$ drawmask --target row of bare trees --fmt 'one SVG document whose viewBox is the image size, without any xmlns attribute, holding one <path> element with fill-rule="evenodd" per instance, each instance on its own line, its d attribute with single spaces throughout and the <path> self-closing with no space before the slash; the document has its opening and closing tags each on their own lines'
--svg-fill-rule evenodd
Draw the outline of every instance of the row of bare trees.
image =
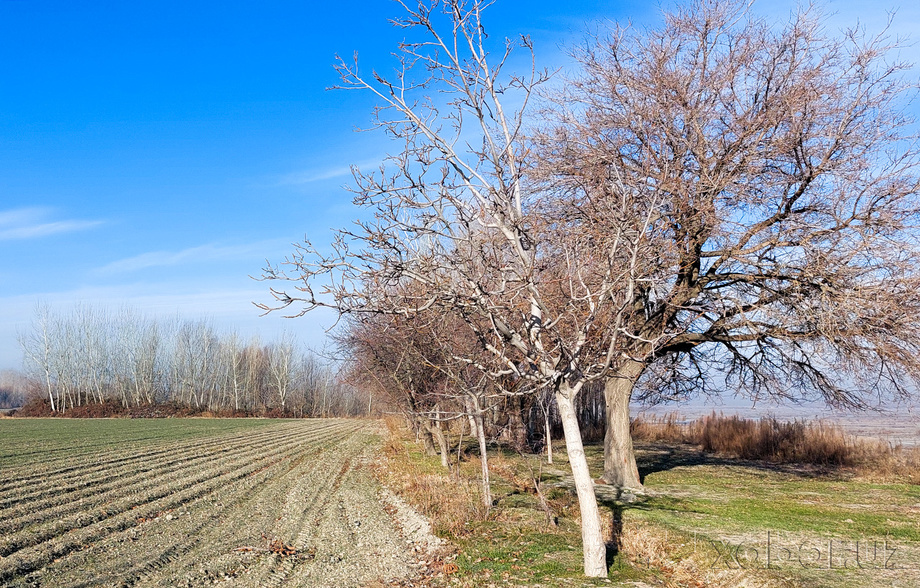
<svg viewBox="0 0 920 588">
<path fill-rule="evenodd" d="M 475 358 L 476 342 L 460 325 L 449 326 L 449 317 L 432 313 L 418 313 L 407 317 L 380 314 L 352 316 L 345 320 L 339 339 L 340 346 L 349 354 L 348 372 L 352 382 L 374 395 L 387 412 L 403 415 L 419 441 L 430 455 L 439 455 L 443 467 L 450 468 L 453 462 L 452 453 L 461 449 L 464 439 L 476 440 L 481 467 L 482 499 L 486 512 L 491 507 L 492 501 L 489 477 L 489 446 L 499 442 L 520 452 L 544 451 L 552 464 L 552 440 L 561 423 L 554 397 L 546 391 L 533 393 L 512 378 L 494 380 L 487 377 L 474 365 L 458 359 L 458 352 Z M 605 416 L 603 386 L 592 385 L 577 397 L 575 408 L 581 430 L 596 433 L 603 430 Z M 453 334 L 448 338 L 438 335 L 446 329 Z"/>
<path fill-rule="evenodd" d="M 339 63 L 344 87 L 370 92 L 377 98 L 376 123 L 398 146 L 376 171 L 355 170 L 355 202 L 364 212 L 354 227 L 337 231 L 331 249 L 305 242 L 282 264 L 265 268 L 265 279 L 295 281 L 295 289 L 275 288 L 273 310 L 297 305 L 296 315 L 324 306 L 354 319 L 358 332 L 377 332 L 399 353 L 377 359 L 381 383 L 400 390 L 415 413 L 434 413 L 435 422 L 458 416 L 447 405 L 418 406 L 433 387 L 475 420 L 500 398 L 550 395 L 559 414 L 580 505 L 586 576 L 606 575 L 605 545 L 577 412 L 578 400 L 594 385 L 604 386 L 606 413 L 604 480 L 621 487 L 641 488 L 629 433 L 629 405 L 637 390 L 662 398 L 728 389 L 750 396 L 818 397 L 838 406 L 862 406 L 880 397 L 915 392 L 920 368 L 920 223 L 920 152 L 906 106 L 914 85 L 904 77 L 909 68 L 892 57 L 898 42 L 857 29 L 830 37 L 816 8 L 803 8 L 779 26 L 756 17 L 748 1 L 692 0 L 669 11 L 658 28 L 615 27 L 574 52 L 578 68 L 554 85 L 536 65 L 529 37 L 499 41 L 486 35 L 482 19 L 490 0 L 401 1 L 405 16 L 394 21 L 406 34 L 395 73 L 365 72 L 352 63 Z M 529 54 L 531 67 L 512 73 L 510 54 L 519 48 Z M 435 380 L 415 371 L 426 365 L 438 373 Z"/>
<path fill-rule="evenodd" d="M 261 413 L 272 411 L 295 416 L 347 416 L 366 415 L 371 409 L 367 395 L 342 382 L 334 368 L 300 349 L 291 335 L 282 335 L 278 341 L 264 343 L 257 339 L 245 341 L 235 332 L 221 332 L 206 320 L 154 320 L 129 310 L 113 312 L 80 304 L 68 313 L 55 313 L 46 305 L 37 308 L 29 331 L 19 336 L 27 372 L 55 411 L 64 412 L 73 407 L 115 399 L 125 406 L 173 402 L 198 410 Z"/>
</svg>

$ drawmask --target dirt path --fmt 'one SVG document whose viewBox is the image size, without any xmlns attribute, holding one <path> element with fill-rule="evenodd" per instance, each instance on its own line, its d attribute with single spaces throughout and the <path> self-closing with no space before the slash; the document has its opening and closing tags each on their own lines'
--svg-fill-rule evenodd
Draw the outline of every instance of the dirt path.
<svg viewBox="0 0 920 588">
<path fill-rule="evenodd" d="M 4 475 L 0 488 L 0 586 L 90 586 L 367 586 L 413 576 L 419 566 L 417 551 L 424 549 L 426 536 L 408 531 L 418 526 L 396 523 L 393 513 L 406 512 L 381 490 L 364 467 L 372 455 L 374 426 L 353 421 L 302 421 L 281 423 L 249 433 L 182 442 L 146 451 L 113 449 L 84 459 L 85 463 L 65 462 L 39 473 L 24 467 Z"/>
</svg>

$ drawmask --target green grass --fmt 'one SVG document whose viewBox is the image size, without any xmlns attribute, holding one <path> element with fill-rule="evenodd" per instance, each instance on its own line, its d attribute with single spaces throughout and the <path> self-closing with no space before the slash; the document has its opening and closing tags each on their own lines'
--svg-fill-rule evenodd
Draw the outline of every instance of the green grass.
<svg viewBox="0 0 920 588">
<path fill-rule="evenodd" d="M 279 421 L 268 419 L 0 419 L 0 468 L 27 465 L 39 456 L 44 459 L 75 454 L 81 454 L 118 446 L 148 446 L 196 438 L 203 438 L 257 429 Z"/>
<path fill-rule="evenodd" d="M 485 521 L 471 516 L 461 531 L 448 537 L 458 548 L 458 572 L 444 580 L 446 585 L 465 586 L 495 585 L 499 586 L 628 585 L 637 580 L 653 585 L 666 578 L 680 584 L 673 567 L 659 562 L 692 560 L 702 572 L 739 572 L 770 585 L 839 588 L 866 588 L 883 585 L 920 586 L 920 486 L 898 483 L 879 483 L 855 478 L 852 471 L 763 463 L 712 457 L 688 447 L 639 444 L 639 464 L 649 494 L 628 505 L 599 495 L 604 517 L 619 519 L 628 534 L 640 528 L 667 540 L 661 543 L 666 551 L 657 565 L 632 552 L 611 557 L 608 580 L 584 580 L 577 503 L 565 480 L 569 472 L 563 447 L 558 447 L 554 466 L 541 465 L 540 456 L 522 456 L 492 448 L 494 507 Z M 479 466 L 474 455 L 450 475 L 439 467 L 438 459 L 423 456 L 413 443 L 404 444 L 404 455 L 412 465 L 401 465 L 429 475 L 466 479 L 467 487 L 475 490 Z M 534 474 L 540 474 L 544 491 L 558 517 L 558 526 L 548 525 L 534 493 L 520 485 Z M 886 569 L 883 559 L 868 560 L 867 547 L 895 549 L 893 565 L 899 569 Z M 602 447 L 596 444 L 585 447 L 594 476 L 602 472 Z M 738 578 L 730 576 L 713 584 L 720 587 L 737 586 Z M 827 545 L 831 543 L 831 568 L 847 565 L 847 569 L 827 569 Z M 771 545 L 770 569 L 765 569 L 766 545 Z M 855 567 L 854 550 L 860 550 L 862 570 Z"/>
<path fill-rule="evenodd" d="M 634 566 L 623 557 L 610 557 L 611 578 L 589 580 L 584 577 L 577 503 L 573 493 L 565 488 L 550 485 L 564 482 L 564 472 L 540 471 L 541 457 L 524 456 L 495 447 L 490 448 L 493 507 L 487 516 L 479 505 L 479 466 L 476 447 L 471 442 L 465 449 L 465 459 L 449 473 L 443 469 L 437 457 L 425 456 L 417 445 L 404 439 L 395 443 L 391 438 L 388 474 L 390 485 L 402 489 L 403 496 L 433 519 L 433 528 L 457 547 L 456 572 L 440 579 L 436 585 L 461 586 L 595 586 L 630 585 L 623 582 L 654 579 L 658 572 Z M 540 477 L 545 487 L 545 494 L 558 518 L 557 526 L 548 522 L 531 487 L 526 487 L 534 475 Z M 426 477 L 441 480 L 441 484 L 420 484 Z M 457 494 L 466 494 L 466 500 L 457 500 Z"/>
<path fill-rule="evenodd" d="M 747 532 L 760 529 L 808 533 L 819 536 L 885 538 L 920 542 L 920 515 L 911 509 L 920 499 L 920 487 L 903 484 L 883 484 L 804 477 L 742 466 L 713 466 L 699 465 L 652 473 L 646 477 L 645 484 L 657 495 L 631 507 L 648 519 L 701 531 L 713 529 L 723 532 Z"/>
<path fill-rule="evenodd" d="M 920 585 L 914 578 L 920 566 L 920 486 L 898 483 L 878 483 L 854 479 L 845 471 L 828 471 L 718 459 L 698 454 L 687 448 L 677 448 L 672 464 L 643 459 L 640 451 L 640 470 L 645 469 L 645 484 L 651 495 L 630 505 L 607 505 L 622 509 L 623 520 L 641 521 L 664 529 L 704 552 L 702 561 L 732 567 L 749 566 L 763 576 L 789 581 L 794 585 L 841 588 L 845 586 Z M 880 558 L 859 569 L 854 556 L 856 550 L 887 544 L 897 551 L 890 564 L 898 569 L 888 570 Z M 764 569 L 767 543 L 778 560 L 773 571 Z M 602 449 L 595 446 L 589 449 L 594 467 L 601 469 Z M 738 558 L 718 558 L 741 546 Z"/>
</svg>

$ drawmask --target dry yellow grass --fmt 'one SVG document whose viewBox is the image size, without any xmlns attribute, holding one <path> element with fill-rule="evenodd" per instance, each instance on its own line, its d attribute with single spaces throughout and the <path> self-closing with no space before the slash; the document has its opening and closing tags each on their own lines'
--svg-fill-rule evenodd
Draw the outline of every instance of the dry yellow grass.
<svg viewBox="0 0 920 588">
<path fill-rule="evenodd" d="M 714 414 L 683 424 L 673 413 L 660 418 L 639 418 L 632 421 L 631 430 L 636 441 L 685 443 L 697 445 L 706 451 L 744 459 L 769 461 L 776 463 L 801 463 L 821 466 L 849 468 L 859 476 L 883 480 L 899 480 L 920 485 L 920 449 L 891 444 L 881 440 L 860 439 L 848 434 L 839 426 L 823 422 L 808 423 L 804 421 L 783 422 L 773 418 L 755 420 Z"/>
<path fill-rule="evenodd" d="M 766 577 L 745 569 L 714 569 L 702 560 L 700 552 L 690 548 L 685 538 L 671 533 L 661 527 L 652 525 L 642 521 L 626 521 L 623 526 L 620 542 L 620 548 L 625 555 L 638 566 L 650 567 L 660 571 L 662 575 L 661 581 L 668 588 L 790 588 L 795 585 L 778 579 Z"/>
<path fill-rule="evenodd" d="M 407 434 L 400 419 L 391 417 L 384 420 L 389 433 L 383 447 L 388 459 L 388 467 L 378 471 L 378 475 L 394 490 L 420 512 L 430 519 L 434 530 L 440 534 L 459 536 L 464 533 L 464 528 L 469 521 L 482 520 L 486 514 L 476 485 L 467 478 L 447 474 L 446 470 L 426 471 L 408 453 Z"/>
</svg>

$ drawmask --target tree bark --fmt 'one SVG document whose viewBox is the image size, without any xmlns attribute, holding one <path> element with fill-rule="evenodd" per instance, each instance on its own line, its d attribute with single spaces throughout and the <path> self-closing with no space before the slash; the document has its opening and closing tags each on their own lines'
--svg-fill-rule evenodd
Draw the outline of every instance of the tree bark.
<svg viewBox="0 0 920 588">
<path fill-rule="evenodd" d="M 519 452 L 524 452 L 527 447 L 527 429 L 522 414 L 524 410 L 524 400 L 522 396 L 514 396 L 507 399 L 506 409 L 508 412 L 508 420 L 506 432 L 508 440 L 514 449 Z"/>
<path fill-rule="evenodd" d="M 566 447 L 578 497 L 581 519 L 584 565 L 584 572 L 587 577 L 607 577 L 606 556 L 606 546 L 602 532 L 599 512 L 593 483 L 587 463 L 582 442 L 581 435 L 572 399 L 564 390 L 556 391 L 556 398 L 565 437 Z"/>
<path fill-rule="evenodd" d="M 619 371 L 620 372 L 605 381 L 606 422 L 603 481 L 620 488 L 643 489 L 638 472 L 630 430 L 630 417 L 629 406 L 633 389 L 636 381 L 645 367 L 637 362 L 632 362 Z"/>
<path fill-rule="evenodd" d="M 476 426 L 480 452 L 481 470 L 483 499 L 483 503 L 487 511 L 491 510 L 492 501 L 487 452 L 487 442 L 484 430 L 482 412 L 477 402 L 477 411 L 474 417 Z"/>
<path fill-rule="evenodd" d="M 426 455 L 433 456 L 437 454 L 430 429 L 425 420 L 424 417 L 418 416 L 414 417 L 416 433 L 423 446 Z"/>
<path fill-rule="evenodd" d="M 450 450 L 446 438 L 442 429 L 436 425 L 431 425 L 426 422 L 425 427 L 433 440 L 437 441 L 438 447 L 440 454 L 442 466 L 449 469 L 450 468 L 449 455 Z"/>
</svg>

